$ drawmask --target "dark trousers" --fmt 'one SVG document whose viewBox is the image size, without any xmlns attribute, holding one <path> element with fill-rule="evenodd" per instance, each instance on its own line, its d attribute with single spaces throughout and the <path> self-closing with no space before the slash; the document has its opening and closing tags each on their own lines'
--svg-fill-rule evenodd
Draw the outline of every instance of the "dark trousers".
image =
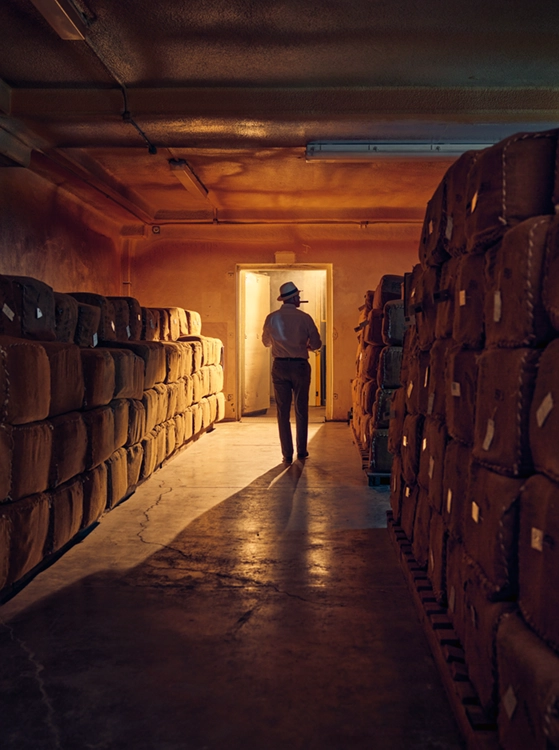
<svg viewBox="0 0 559 750">
<path fill-rule="evenodd" d="M 305 454 L 307 450 L 308 420 L 308 405 L 311 374 L 311 368 L 308 360 L 281 360 L 275 359 L 272 368 L 272 378 L 277 409 L 277 416 L 282 455 L 288 458 L 293 456 L 293 444 L 290 421 L 290 413 L 293 393 L 295 406 L 296 424 L 296 445 L 298 454 Z"/>
</svg>

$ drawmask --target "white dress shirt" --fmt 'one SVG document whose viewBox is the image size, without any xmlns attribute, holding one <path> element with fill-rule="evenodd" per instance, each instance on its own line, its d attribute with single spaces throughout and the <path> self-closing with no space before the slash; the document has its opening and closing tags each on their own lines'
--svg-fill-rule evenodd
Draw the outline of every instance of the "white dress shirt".
<svg viewBox="0 0 559 750">
<path fill-rule="evenodd" d="M 322 344 L 318 330 L 311 316 L 307 313 L 302 311 L 292 304 L 283 303 L 280 308 L 267 316 L 263 326 L 262 341 L 266 347 L 272 347 L 272 354 L 274 358 L 299 358 L 308 359 L 308 351 L 321 349 Z"/>
</svg>

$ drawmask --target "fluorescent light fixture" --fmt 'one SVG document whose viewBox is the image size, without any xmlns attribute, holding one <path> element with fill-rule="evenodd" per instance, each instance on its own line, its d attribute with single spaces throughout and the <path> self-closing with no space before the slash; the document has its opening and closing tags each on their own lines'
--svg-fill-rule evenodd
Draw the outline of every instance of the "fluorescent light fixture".
<svg viewBox="0 0 559 750">
<path fill-rule="evenodd" d="M 88 29 L 88 25 L 86 19 L 83 15 L 70 0 L 31 0 L 33 4 L 60 37 L 64 40 L 84 40 Z"/>
<path fill-rule="evenodd" d="M 208 200 L 208 191 L 189 166 L 185 160 L 181 159 L 170 159 L 169 164 L 172 172 L 190 194 L 196 197 L 201 197 Z"/>
<path fill-rule="evenodd" d="M 327 142 L 310 142 L 306 148 L 306 162 L 323 161 L 365 161 L 385 157 L 456 157 L 469 150 L 479 150 L 494 144 L 492 143 L 453 142 L 417 141 L 331 141 Z"/>
</svg>

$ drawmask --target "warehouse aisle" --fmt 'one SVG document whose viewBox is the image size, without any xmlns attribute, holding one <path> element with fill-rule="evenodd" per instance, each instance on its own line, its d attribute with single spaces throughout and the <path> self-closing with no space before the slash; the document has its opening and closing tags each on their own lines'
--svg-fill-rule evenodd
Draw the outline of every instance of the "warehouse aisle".
<svg viewBox="0 0 559 750">
<path fill-rule="evenodd" d="M 129 750 L 396 750 L 459 749 L 461 744 L 419 624 L 384 529 L 388 492 L 369 489 L 347 424 L 311 422 L 308 462 L 282 467 L 274 420 L 220 424 L 150 478 L 132 497 L 105 517 L 93 532 L 0 609 L 0 736 L 3 750 Z"/>
</svg>

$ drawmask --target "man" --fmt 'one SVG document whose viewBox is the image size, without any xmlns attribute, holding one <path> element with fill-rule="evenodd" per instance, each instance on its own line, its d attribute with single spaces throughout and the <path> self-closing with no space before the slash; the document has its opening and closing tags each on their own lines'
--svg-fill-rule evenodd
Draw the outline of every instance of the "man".
<svg viewBox="0 0 559 750">
<path fill-rule="evenodd" d="M 322 344 L 318 330 L 311 316 L 297 308 L 301 306 L 300 291 L 293 282 L 287 282 L 281 285 L 278 300 L 284 302 L 280 309 L 269 314 L 264 323 L 262 339 L 264 345 L 272 348 L 273 363 L 272 374 L 277 411 L 277 416 L 283 461 L 287 465 L 291 464 L 293 459 L 293 444 L 290 421 L 292 393 L 295 401 L 297 458 L 303 460 L 308 457 L 307 446 L 308 422 L 308 404 L 311 369 L 308 360 L 308 351 L 321 349 Z"/>
</svg>

